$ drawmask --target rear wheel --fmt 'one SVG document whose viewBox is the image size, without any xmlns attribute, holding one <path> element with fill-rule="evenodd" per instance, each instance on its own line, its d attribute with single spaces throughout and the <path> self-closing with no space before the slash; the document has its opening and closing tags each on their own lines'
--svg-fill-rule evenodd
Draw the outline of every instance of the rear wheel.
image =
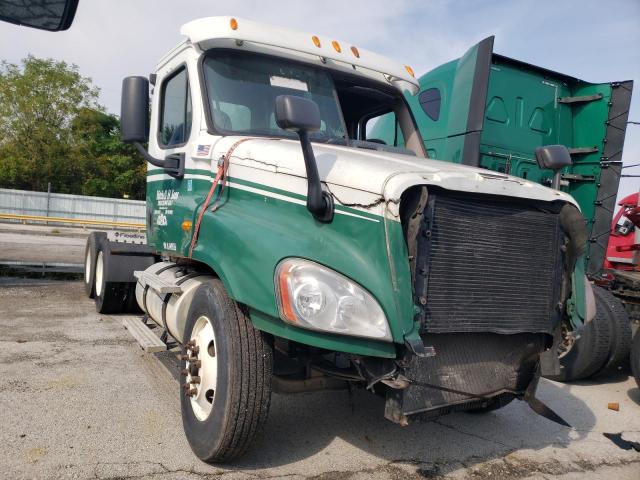
<svg viewBox="0 0 640 480">
<path fill-rule="evenodd" d="M 130 282 L 116 282 L 108 281 L 111 262 L 110 246 L 108 241 L 104 241 L 99 244 L 95 266 L 95 303 L 97 312 L 105 314 L 126 312 L 130 303 L 130 299 L 133 291 Z"/>
<path fill-rule="evenodd" d="M 89 298 L 94 298 L 95 294 L 95 272 L 97 253 L 99 249 L 99 245 L 106 237 L 105 232 L 92 232 L 87 238 L 86 246 L 85 250 L 84 281 L 85 292 Z"/>
<path fill-rule="evenodd" d="M 627 312 L 622 302 L 609 291 L 597 286 L 594 290 L 596 302 L 600 304 L 604 313 L 607 317 L 611 327 L 610 347 L 608 359 L 601 371 L 603 373 L 614 371 L 628 364 L 632 338 L 631 323 Z"/>
<path fill-rule="evenodd" d="M 245 452 L 250 446 L 266 420 L 270 403 L 272 364 L 272 348 L 264 334 L 254 328 L 250 320 L 234 301 L 229 298 L 219 280 L 214 280 L 209 284 L 200 286 L 194 295 L 187 318 L 184 337 L 186 342 L 182 359 L 181 404 L 183 424 L 186 436 L 193 451 L 201 460 L 211 463 L 230 461 Z"/>
</svg>

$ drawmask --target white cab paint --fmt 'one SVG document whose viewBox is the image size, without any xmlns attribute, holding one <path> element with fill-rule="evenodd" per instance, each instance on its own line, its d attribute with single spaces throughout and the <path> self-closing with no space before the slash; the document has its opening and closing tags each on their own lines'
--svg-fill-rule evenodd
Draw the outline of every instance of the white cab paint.
<svg viewBox="0 0 640 480">
<path fill-rule="evenodd" d="M 350 49 L 354 44 L 328 37 L 316 35 L 320 42 L 320 47 L 316 46 L 312 40 L 313 34 L 269 25 L 236 17 L 237 29 L 233 30 L 230 25 L 233 17 L 222 16 L 202 18 L 187 23 L 181 27 L 181 34 L 186 36 L 191 44 L 197 45 L 202 50 L 220 47 L 257 51 L 318 64 L 325 63 L 329 67 L 391 83 L 401 91 L 408 90 L 414 95 L 419 89 L 418 80 L 408 72 L 405 66 L 386 57 L 357 47 L 358 56 Z M 339 52 L 332 46 L 335 40 L 341 48 Z"/>
</svg>

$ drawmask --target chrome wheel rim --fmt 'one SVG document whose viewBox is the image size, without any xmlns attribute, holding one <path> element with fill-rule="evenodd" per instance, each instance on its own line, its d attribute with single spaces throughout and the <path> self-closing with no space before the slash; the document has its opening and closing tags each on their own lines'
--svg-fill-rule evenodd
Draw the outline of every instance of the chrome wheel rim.
<svg viewBox="0 0 640 480">
<path fill-rule="evenodd" d="M 185 386 L 186 394 L 190 397 L 190 401 L 194 414 L 198 420 L 203 421 L 209 417 L 213 408 L 213 404 L 216 393 L 217 375 L 216 336 L 211 321 L 208 317 L 203 315 L 196 320 L 190 339 L 187 345 L 188 360 L 186 360 L 186 369 L 187 373 Z"/>
</svg>

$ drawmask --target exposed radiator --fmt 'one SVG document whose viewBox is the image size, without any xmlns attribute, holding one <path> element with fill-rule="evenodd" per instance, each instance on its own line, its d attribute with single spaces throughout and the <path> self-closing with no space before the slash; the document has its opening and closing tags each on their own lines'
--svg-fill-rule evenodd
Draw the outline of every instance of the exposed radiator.
<svg viewBox="0 0 640 480">
<path fill-rule="evenodd" d="M 561 248 L 563 239 L 556 206 L 532 202 L 527 203 L 512 199 L 506 201 L 499 197 L 430 192 L 417 240 L 414 292 L 416 304 L 423 306 L 423 331 L 434 333 L 461 332 L 491 332 L 507 334 L 523 332 L 552 332 L 560 318 L 558 306 L 560 293 L 563 263 Z"/>
</svg>

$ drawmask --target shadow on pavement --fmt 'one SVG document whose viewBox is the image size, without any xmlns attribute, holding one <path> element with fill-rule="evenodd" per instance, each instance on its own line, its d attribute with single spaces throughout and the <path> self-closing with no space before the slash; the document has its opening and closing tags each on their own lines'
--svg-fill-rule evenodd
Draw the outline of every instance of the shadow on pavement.
<svg viewBox="0 0 640 480">
<path fill-rule="evenodd" d="M 336 440 L 348 444 L 387 461 L 452 463 L 457 462 L 474 463 L 501 456 L 517 449 L 540 449 L 552 445 L 563 449 L 570 441 L 584 437 L 595 423 L 595 416 L 586 404 L 572 395 L 564 385 L 542 380 L 539 390 L 539 397 L 577 429 L 572 430 L 553 423 L 535 414 L 525 402 L 515 401 L 500 410 L 482 414 L 457 413 L 426 422 L 417 422 L 403 428 L 383 418 L 384 400 L 363 390 L 307 393 L 290 396 L 274 395 L 269 420 L 262 437 L 247 455 L 234 465 L 233 469 L 260 469 L 281 466 L 321 454 L 328 445 Z M 348 466 L 348 458 L 336 461 L 335 470 L 341 470 Z"/>
<path fill-rule="evenodd" d="M 595 376 L 588 379 L 572 382 L 571 383 L 575 385 L 589 386 L 596 385 L 611 385 L 625 382 L 630 375 L 629 368 L 622 368 L 616 371 L 606 372 Z"/>
</svg>

